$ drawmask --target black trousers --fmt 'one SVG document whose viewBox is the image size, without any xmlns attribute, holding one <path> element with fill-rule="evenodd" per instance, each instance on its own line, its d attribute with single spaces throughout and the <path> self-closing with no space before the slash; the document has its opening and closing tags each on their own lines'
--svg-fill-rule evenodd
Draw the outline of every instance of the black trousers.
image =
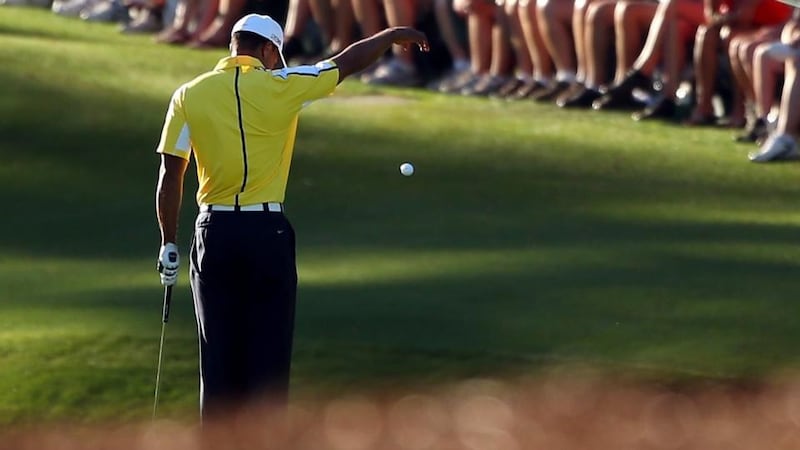
<svg viewBox="0 0 800 450">
<path fill-rule="evenodd" d="M 297 283 L 294 230 L 281 212 L 201 212 L 197 217 L 192 245 L 190 274 L 200 345 L 200 389 L 201 411 L 204 420 L 214 418 L 246 403 L 265 400 L 279 405 L 288 401 L 288 393 Z"/>
</svg>

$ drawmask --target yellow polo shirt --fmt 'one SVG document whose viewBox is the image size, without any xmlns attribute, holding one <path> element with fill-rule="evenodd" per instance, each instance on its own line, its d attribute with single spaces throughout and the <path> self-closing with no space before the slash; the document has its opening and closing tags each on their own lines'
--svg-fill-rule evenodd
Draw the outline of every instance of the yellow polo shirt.
<svg viewBox="0 0 800 450">
<path fill-rule="evenodd" d="M 324 61 L 312 66 L 301 66 L 267 71 L 258 59 L 247 56 L 233 56 L 221 59 L 214 69 L 179 87 L 173 94 L 166 116 L 157 152 L 187 159 L 194 153 L 199 185 L 197 195 L 197 204 L 242 205 L 270 202 L 283 202 L 292 158 L 299 112 L 307 102 L 330 95 L 337 85 L 339 76 L 338 69 L 332 61 Z"/>
</svg>

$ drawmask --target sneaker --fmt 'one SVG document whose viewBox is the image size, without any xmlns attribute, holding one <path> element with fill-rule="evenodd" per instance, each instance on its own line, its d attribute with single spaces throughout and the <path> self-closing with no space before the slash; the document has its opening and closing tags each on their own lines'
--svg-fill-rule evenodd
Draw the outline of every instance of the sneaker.
<svg viewBox="0 0 800 450">
<path fill-rule="evenodd" d="M 618 92 L 613 93 L 609 92 L 592 102 L 592 108 L 596 110 L 600 110 L 604 109 L 608 110 L 613 109 L 633 109 L 642 107 L 642 103 L 637 100 L 630 94 Z"/>
<path fill-rule="evenodd" d="M 606 94 L 625 94 L 630 95 L 636 89 L 648 89 L 652 88 L 652 80 L 647 76 L 635 69 L 630 69 L 621 82 L 610 87 L 603 93 Z"/>
<path fill-rule="evenodd" d="M 621 82 L 609 88 L 603 93 L 604 95 L 591 104 L 594 110 L 606 109 L 625 109 L 642 105 L 632 97 L 635 89 L 646 89 L 652 87 L 652 80 L 637 70 L 630 70 Z"/>
<path fill-rule="evenodd" d="M 127 34 L 150 33 L 156 33 L 162 30 L 163 26 L 156 14 L 152 13 L 148 13 L 139 16 L 137 19 L 121 27 L 120 31 Z"/>
<path fill-rule="evenodd" d="M 766 119 L 762 118 L 758 118 L 751 123 L 749 123 L 744 133 L 735 137 L 734 140 L 741 143 L 754 143 L 763 142 L 768 135 L 768 132 Z"/>
<path fill-rule="evenodd" d="M 367 81 L 367 84 L 383 86 L 402 86 L 407 87 L 418 86 L 420 82 L 416 69 L 413 65 L 408 65 L 392 57 L 386 64 L 378 67 Z"/>
<path fill-rule="evenodd" d="M 191 39 L 191 34 L 183 29 L 178 29 L 170 27 L 163 30 L 158 34 L 154 38 L 156 42 L 168 44 L 183 44 L 189 42 Z"/>
<path fill-rule="evenodd" d="M 537 102 L 548 102 L 556 99 L 557 98 L 573 86 L 572 83 L 565 81 L 557 81 L 545 89 L 539 91 L 535 93 L 530 95 L 531 99 Z"/>
<path fill-rule="evenodd" d="M 503 99 L 507 98 L 513 94 L 518 88 L 524 84 L 524 80 L 514 77 L 506 79 L 505 83 L 498 89 L 490 94 L 490 97 L 499 99 Z"/>
<path fill-rule="evenodd" d="M 440 77 L 432 81 L 426 85 L 426 88 L 433 91 L 444 92 L 451 84 L 456 84 L 463 79 L 468 79 L 471 73 L 470 69 L 468 67 L 460 70 L 452 69 L 446 72 Z"/>
<path fill-rule="evenodd" d="M 100 1 L 82 10 L 78 16 L 83 20 L 94 22 L 116 22 L 124 20 L 128 13 L 127 9 L 123 7 L 120 3 L 114 0 L 109 1 Z"/>
<path fill-rule="evenodd" d="M 759 150 L 748 155 L 751 162 L 766 162 L 783 159 L 795 159 L 800 157 L 795 140 L 790 136 L 786 134 L 778 134 L 770 137 Z"/>
<path fill-rule="evenodd" d="M 526 81 L 515 91 L 506 98 L 508 100 L 522 100 L 528 98 L 534 94 L 548 87 L 547 85 L 537 80 L 530 79 Z"/>
<path fill-rule="evenodd" d="M 470 72 L 462 76 L 450 83 L 446 83 L 440 87 L 439 92 L 450 94 L 460 94 L 463 89 L 467 89 L 481 81 L 484 76 L 473 73 L 470 70 Z"/>
<path fill-rule="evenodd" d="M 633 120 L 638 121 L 653 119 L 674 119 L 677 112 L 677 107 L 675 103 L 671 98 L 661 97 L 640 111 L 635 112 L 631 115 Z"/>
<path fill-rule="evenodd" d="M 601 97 L 602 95 L 598 90 L 582 86 L 574 91 L 568 96 L 562 96 L 556 102 L 559 107 L 566 108 L 591 107 L 593 101 Z"/>
<path fill-rule="evenodd" d="M 369 82 L 376 72 L 384 63 L 374 63 L 361 71 L 355 74 L 362 83 L 369 83 Z"/>
<path fill-rule="evenodd" d="M 51 6 L 51 11 L 57 15 L 68 17 L 79 17 L 82 11 L 93 6 L 94 2 L 87 0 L 54 0 Z"/>
<path fill-rule="evenodd" d="M 379 70 L 383 70 L 382 67 L 388 64 L 391 58 L 388 57 L 383 57 L 355 74 L 359 79 L 363 83 L 369 83 L 369 81 L 375 74 Z"/>
<path fill-rule="evenodd" d="M 488 96 L 502 88 L 508 80 L 506 77 L 494 75 L 485 75 L 475 83 L 462 89 L 460 94 L 470 96 Z"/>
</svg>

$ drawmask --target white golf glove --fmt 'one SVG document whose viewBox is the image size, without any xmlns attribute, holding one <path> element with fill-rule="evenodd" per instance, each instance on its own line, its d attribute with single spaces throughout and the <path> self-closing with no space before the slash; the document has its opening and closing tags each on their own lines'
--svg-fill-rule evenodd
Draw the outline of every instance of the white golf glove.
<svg viewBox="0 0 800 450">
<path fill-rule="evenodd" d="M 157 269 L 160 274 L 161 284 L 164 286 L 171 286 L 176 283 L 179 270 L 179 265 L 180 261 L 177 244 L 172 243 L 168 243 L 161 246 L 158 259 Z"/>
</svg>

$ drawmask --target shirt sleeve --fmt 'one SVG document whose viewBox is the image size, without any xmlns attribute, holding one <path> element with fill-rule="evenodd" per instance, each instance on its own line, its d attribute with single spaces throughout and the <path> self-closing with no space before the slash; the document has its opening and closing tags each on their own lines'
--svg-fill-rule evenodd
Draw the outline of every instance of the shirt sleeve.
<svg viewBox="0 0 800 450">
<path fill-rule="evenodd" d="M 339 81 L 339 70 L 335 63 L 329 60 L 317 63 L 316 65 L 300 66 L 284 69 L 286 78 L 291 84 L 291 89 L 298 94 L 301 102 L 307 102 L 319 99 L 327 96 L 333 93 Z"/>
<path fill-rule="evenodd" d="M 170 155 L 182 158 L 187 160 L 190 158 L 191 148 L 190 133 L 185 114 L 183 102 L 184 92 L 184 88 L 182 87 L 174 92 L 169 105 L 162 130 L 160 141 L 156 150 L 157 153 Z"/>
</svg>

